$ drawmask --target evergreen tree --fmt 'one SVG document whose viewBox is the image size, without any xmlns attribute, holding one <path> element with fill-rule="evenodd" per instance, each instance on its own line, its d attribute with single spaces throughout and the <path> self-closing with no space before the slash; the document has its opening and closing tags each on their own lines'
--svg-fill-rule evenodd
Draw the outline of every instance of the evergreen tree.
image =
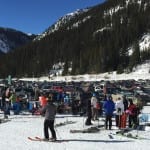
<svg viewBox="0 0 150 150">
<path fill-rule="evenodd" d="M 116 70 L 121 71 L 128 66 L 133 67 L 142 61 L 146 60 L 150 58 L 149 50 L 145 50 L 140 53 L 138 42 L 133 46 L 133 52 L 132 56 L 128 56 L 127 49 L 132 45 L 134 41 L 139 40 L 145 33 L 149 32 L 150 26 L 150 0 L 142 0 L 140 4 L 134 0 L 127 3 L 126 0 L 108 0 L 101 5 L 99 5 L 89 8 L 88 11 L 77 14 L 69 19 L 65 18 L 65 22 L 61 22 L 61 27 L 51 33 L 50 27 L 47 31 L 47 35 L 39 40 L 36 40 L 26 45 L 13 50 L 7 54 L 3 54 L 0 58 L 0 74 L 1 78 L 7 76 L 10 74 L 15 77 L 28 76 L 33 76 L 33 72 L 35 76 L 46 75 L 53 65 L 60 61 L 61 62 L 65 62 L 64 70 L 63 74 L 68 74 L 68 63 L 72 61 L 72 74 L 98 73 Z"/>
<path fill-rule="evenodd" d="M 63 75 L 67 75 L 68 74 L 69 64 L 67 60 L 64 65 Z"/>
<path fill-rule="evenodd" d="M 138 41 L 136 41 L 133 46 L 132 49 L 133 52 L 131 58 L 130 56 L 130 61 L 129 65 L 130 69 L 131 69 L 137 65 L 137 64 L 141 63 L 140 49 Z"/>
</svg>

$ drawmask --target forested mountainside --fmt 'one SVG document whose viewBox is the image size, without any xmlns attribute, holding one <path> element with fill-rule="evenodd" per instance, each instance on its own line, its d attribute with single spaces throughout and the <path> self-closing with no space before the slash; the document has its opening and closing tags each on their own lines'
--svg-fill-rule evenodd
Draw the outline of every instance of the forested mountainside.
<svg viewBox="0 0 150 150">
<path fill-rule="evenodd" d="M 143 38 L 143 36 L 150 34 L 150 0 L 106 0 L 103 4 L 99 4 L 99 5 L 74 12 L 75 13 L 68 14 L 58 20 L 55 24 L 51 26 L 47 29 L 38 37 L 34 39 L 34 41 L 24 46 L 11 51 L 5 55 L 0 58 L 0 67 L 1 71 L 0 76 L 4 77 L 10 74 L 15 77 L 24 76 L 39 76 L 47 74 L 54 64 L 58 62 L 64 62 L 64 69 L 63 74 L 69 74 L 76 75 L 74 74 L 95 73 L 99 73 L 116 70 L 120 73 L 125 70 L 131 71 L 132 67 L 145 60 L 150 59 L 150 46 L 144 47 L 140 47 L 139 43 Z M 146 42 L 150 43 L 150 41 Z M 70 72 L 70 68 L 72 68 Z"/>
<path fill-rule="evenodd" d="M 35 39 L 35 35 L 28 35 L 20 31 L 14 30 L 16 29 L 4 28 L 0 27 L 0 53 L 6 53 L 16 48 L 24 45 L 28 43 L 33 40 L 34 37 Z"/>
</svg>

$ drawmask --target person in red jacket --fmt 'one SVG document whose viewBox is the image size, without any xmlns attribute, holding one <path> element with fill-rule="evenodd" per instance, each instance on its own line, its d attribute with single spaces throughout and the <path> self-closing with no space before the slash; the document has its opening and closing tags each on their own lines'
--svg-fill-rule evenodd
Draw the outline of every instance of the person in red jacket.
<svg viewBox="0 0 150 150">
<path fill-rule="evenodd" d="M 47 104 L 47 100 L 46 96 L 42 93 L 40 97 L 39 98 L 40 106 L 43 107 Z"/>
<path fill-rule="evenodd" d="M 138 110 L 137 106 L 133 103 L 132 99 L 129 99 L 129 105 L 127 111 L 126 111 L 129 115 L 129 128 L 135 128 L 137 125 L 137 121 L 138 111 L 136 110 Z"/>
</svg>

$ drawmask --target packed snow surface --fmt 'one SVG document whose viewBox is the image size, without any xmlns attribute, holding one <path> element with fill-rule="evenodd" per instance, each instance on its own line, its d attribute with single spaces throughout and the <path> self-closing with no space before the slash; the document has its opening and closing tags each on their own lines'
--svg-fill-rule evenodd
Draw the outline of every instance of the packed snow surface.
<svg viewBox="0 0 150 150">
<path fill-rule="evenodd" d="M 149 146 L 150 148 L 150 141 L 147 139 L 143 140 L 139 139 L 133 139 L 125 137 L 114 135 L 113 134 L 114 139 L 110 139 L 108 135 L 109 133 L 113 133 L 117 131 L 113 125 L 113 130 L 108 130 L 100 129 L 100 131 L 96 133 L 70 133 L 70 130 L 73 130 L 86 129 L 93 126 L 93 127 L 102 124 L 104 124 L 103 118 L 99 117 L 99 121 L 92 121 L 93 125 L 89 126 L 85 126 L 85 122 L 86 118 L 85 116 L 73 116 L 68 114 L 56 115 L 55 125 L 66 122 L 74 121 L 73 122 L 72 124 L 68 124 L 61 126 L 56 126 L 55 128 L 57 136 L 57 139 L 61 140 L 63 139 L 68 141 L 64 142 L 66 141 L 59 143 L 30 141 L 28 138 L 29 136 L 32 137 L 38 136 L 43 137 L 43 127 L 44 117 L 40 116 L 34 116 L 29 114 L 27 115 L 15 115 L 11 114 L 9 117 L 9 121 L 5 123 L 1 123 L 0 126 L 0 137 L 1 149 L 4 150 L 42 150 L 40 149 L 47 150 L 103 150 L 140 150 L 144 150 L 148 149 Z M 150 138 L 150 131 L 138 131 L 134 131 L 131 132 L 142 137 Z M 1 114 L 0 116 L 2 119 L 3 115 L 4 114 Z M 114 120 L 113 123 L 114 124 Z"/>
</svg>

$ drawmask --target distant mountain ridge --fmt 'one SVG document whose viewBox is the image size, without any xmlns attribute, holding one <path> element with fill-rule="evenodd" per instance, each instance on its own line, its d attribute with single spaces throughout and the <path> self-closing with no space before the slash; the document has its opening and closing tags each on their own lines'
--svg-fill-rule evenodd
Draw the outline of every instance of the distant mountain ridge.
<svg viewBox="0 0 150 150">
<path fill-rule="evenodd" d="M 88 8 L 84 9 L 79 9 L 71 13 L 69 13 L 60 18 L 59 20 L 47 29 L 41 34 L 34 39 L 35 40 L 40 40 L 46 36 L 50 35 L 52 33 L 61 29 L 61 27 L 67 26 L 68 22 L 79 15 L 83 14 L 83 13 L 88 11 L 90 9 Z"/>
<path fill-rule="evenodd" d="M 150 0 L 107 0 L 103 3 L 89 8 L 88 9 L 78 10 L 61 18 L 53 25 L 47 28 L 41 35 L 34 39 L 34 41 L 20 48 L 15 49 L 12 53 L 8 53 L 7 56 L 1 58 L 0 61 L 4 62 L 4 61 L 9 59 L 9 63 L 4 64 L 0 67 L 3 75 L 4 76 L 10 72 L 14 76 L 39 76 L 47 74 L 52 69 L 54 64 L 56 64 L 60 62 L 64 64 L 63 75 L 73 75 L 90 73 L 91 74 L 108 72 L 117 71 L 117 73 L 121 73 L 125 71 L 129 72 L 138 64 L 150 59 L 150 42 L 149 38 L 150 32 Z"/>
<path fill-rule="evenodd" d="M 6 53 L 13 49 L 17 48 L 18 47 L 26 44 L 31 41 L 32 41 L 35 36 L 35 35 L 30 36 L 20 31 L 18 31 L 14 29 L 8 28 L 4 28 L 0 27 L 0 50 L 1 52 Z"/>
</svg>

